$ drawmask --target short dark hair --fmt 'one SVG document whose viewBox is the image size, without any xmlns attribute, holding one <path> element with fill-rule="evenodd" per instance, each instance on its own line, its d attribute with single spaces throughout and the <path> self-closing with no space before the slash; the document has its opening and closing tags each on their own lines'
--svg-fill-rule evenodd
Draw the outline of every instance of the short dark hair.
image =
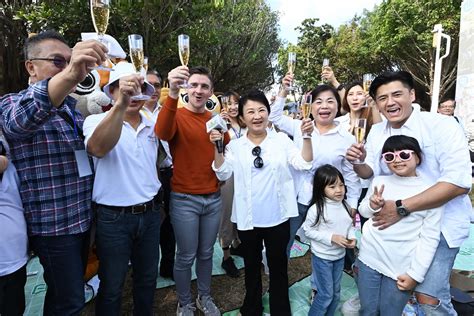
<svg viewBox="0 0 474 316">
<path fill-rule="evenodd" d="M 201 66 L 197 66 L 189 69 L 189 77 L 190 77 L 195 74 L 204 75 L 208 77 L 211 83 L 211 89 L 214 85 L 214 80 L 210 71 L 208 68 Z"/>
<path fill-rule="evenodd" d="M 349 95 L 349 90 L 356 86 L 359 86 L 363 88 L 363 83 L 359 81 L 354 81 L 350 83 L 345 87 L 345 92 L 344 97 L 342 101 L 342 109 L 345 111 L 350 113 L 351 110 L 349 105 L 347 101 L 348 93 Z"/>
<path fill-rule="evenodd" d="M 163 78 L 161 74 L 156 70 L 155 69 L 151 69 L 146 72 L 146 75 L 155 75 L 159 80 L 162 85 L 163 82 Z"/>
<path fill-rule="evenodd" d="M 410 90 L 414 89 L 414 81 L 413 77 L 409 72 L 405 71 L 396 71 L 394 72 L 385 72 L 378 76 L 373 80 L 369 89 L 369 93 L 371 97 L 375 100 L 376 93 L 379 87 L 386 84 L 396 81 L 400 81 L 402 84 L 404 86 Z"/>
<path fill-rule="evenodd" d="M 269 102 L 267 98 L 263 92 L 257 89 L 256 89 L 249 91 L 246 95 L 242 96 L 239 100 L 238 110 L 239 116 L 243 117 L 243 108 L 244 106 L 249 100 L 261 103 L 261 104 L 266 105 L 265 106 L 269 114 L 270 112 L 270 106 Z"/>
<path fill-rule="evenodd" d="M 441 104 L 447 101 L 453 101 L 454 105 L 455 108 L 456 106 L 456 102 L 454 98 L 452 97 L 446 97 L 442 99 L 441 100 L 438 105 L 438 109 L 441 105 Z"/>
<path fill-rule="evenodd" d="M 318 95 L 322 93 L 322 92 L 329 91 L 333 94 L 336 100 L 337 104 L 337 112 L 336 117 L 340 115 L 341 100 L 338 91 L 334 88 L 333 87 L 326 84 L 323 84 L 319 85 L 311 91 L 312 101 L 314 102 Z"/>
<path fill-rule="evenodd" d="M 69 47 L 69 45 L 61 34 L 53 30 L 47 30 L 31 36 L 25 40 L 23 51 L 24 59 L 27 60 L 31 58 L 30 54 L 37 46 L 37 45 L 46 40 L 55 40 L 59 41 L 63 43 Z"/>
<path fill-rule="evenodd" d="M 385 142 L 382 148 L 382 154 L 387 152 L 391 152 L 403 150 L 411 150 L 418 156 L 420 165 L 422 161 L 422 151 L 418 141 L 414 138 L 409 136 L 403 135 L 395 135 L 389 137 Z"/>
</svg>

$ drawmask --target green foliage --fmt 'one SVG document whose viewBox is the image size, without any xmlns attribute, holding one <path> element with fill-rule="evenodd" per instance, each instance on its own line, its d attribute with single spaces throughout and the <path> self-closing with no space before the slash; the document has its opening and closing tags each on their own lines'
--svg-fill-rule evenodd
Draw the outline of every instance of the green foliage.
<svg viewBox="0 0 474 316">
<path fill-rule="evenodd" d="M 429 101 L 427 97 L 431 94 L 434 67 L 432 42 L 433 38 L 432 30 L 435 24 L 442 23 L 445 33 L 451 35 L 451 54 L 443 62 L 443 68 L 441 84 L 441 96 L 450 91 L 455 83 L 456 73 L 461 0 L 385 0 L 372 11 L 366 11 L 360 16 L 356 16 L 350 21 L 335 29 L 327 25 L 320 26 L 316 24 L 318 19 L 307 19 L 297 28 L 301 34 L 296 47 L 291 47 L 292 51 L 296 51 L 304 57 L 304 62 L 299 61 L 295 75 L 297 83 L 304 87 L 312 87 L 320 81 L 319 76 L 323 58 L 329 58 L 331 66 L 340 82 L 347 82 L 355 80 L 361 80 L 364 73 L 372 73 L 377 74 L 387 70 L 403 69 L 409 71 L 413 74 L 418 85 L 418 97 L 428 105 Z M 286 68 L 286 60 L 284 56 L 289 48 L 284 48 L 279 51 L 279 73 L 281 76 Z"/>
<path fill-rule="evenodd" d="M 156 68 L 166 77 L 166 73 L 180 64 L 177 47 L 177 36 L 182 33 L 190 35 L 191 41 L 190 66 L 203 65 L 209 67 L 216 80 L 216 90 L 224 91 L 230 89 L 242 91 L 255 87 L 264 89 L 274 83 L 272 60 L 281 44 L 278 38 L 278 16 L 264 1 L 224 0 L 201 1 L 181 0 L 113 0 L 112 4 L 109 25 L 107 33 L 115 37 L 126 51 L 128 50 L 127 35 L 134 33 L 144 35 L 145 54 L 149 57 L 150 68 Z M 87 0 L 55 1 L 25 1 L 11 8 L 17 23 L 21 24 L 20 47 L 28 32 L 37 32 L 47 29 L 54 29 L 62 33 L 72 46 L 80 39 L 80 32 L 94 32 Z M 27 82 L 18 82 L 23 88 Z"/>
</svg>

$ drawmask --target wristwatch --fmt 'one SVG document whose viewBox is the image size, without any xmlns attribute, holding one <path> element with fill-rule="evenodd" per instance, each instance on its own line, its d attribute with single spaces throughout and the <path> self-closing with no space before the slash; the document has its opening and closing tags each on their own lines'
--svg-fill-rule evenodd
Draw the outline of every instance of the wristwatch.
<svg viewBox="0 0 474 316">
<path fill-rule="evenodd" d="M 338 91 L 340 91 L 344 89 L 344 85 L 343 84 L 339 84 L 339 86 L 335 89 Z"/>
<path fill-rule="evenodd" d="M 405 217 L 409 215 L 410 213 L 410 212 L 407 208 L 402 205 L 402 201 L 400 200 L 396 200 L 395 205 L 396 203 L 396 208 L 397 212 L 401 217 Z"/>
</svg>

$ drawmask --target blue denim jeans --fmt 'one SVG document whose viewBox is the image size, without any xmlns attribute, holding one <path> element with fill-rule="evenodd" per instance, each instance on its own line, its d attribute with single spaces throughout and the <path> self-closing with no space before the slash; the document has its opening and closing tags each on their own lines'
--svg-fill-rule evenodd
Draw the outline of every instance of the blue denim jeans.
<svg viewBox="0 0 474 316">
<path fill-rule="evenodd" d="M 156 209 L 139 214 L 133 214 L 122 211 L 111 210 L 105 206 L 99 206 L 97 212 L 97 220 L 96 241 L 99 264 L 98 274 L 100 282 L 96 303 L 96 315 L 120 315 L 121 306 L 122 290 L 128 269 L 128 264 L 131 260 L 133 272 L 133 291 L 134 315 L 153 315 L 153 301 L 157 277 L 159 257 L 160 214 Z"/>
<path fill-rule="evenodd" d="M 311 316 L 330 316 L 334 315 L 340 300 L 341 281 L 344 263 L 344 258 L 333 261 L 320 258 L 312 254 L 312 270 L 315 276 L 315 284 L 318 291 L 310 308 L 308 315 Z"/>
<path fill-rule="evenodd" d="M 419 304 L 425 315 L 433 316 L 450 315 L 457 315 L 451 302 L 450 287 L 449 281 L 455 258 L 459 251 L 459 248 L 449 248 L 449 247 L 443 235 L 441 234 L 439 244 L 432 262 L 426 274 L 423 282 L 415 288 L 415 291 L 436 298 L 440 301 L 438 305 Z"/>
<path fill-rule="evenodd" d="M 389 316 L 398 316 L 402 315 L 403 310 L 408 301 L 412 291 L 401 291 L 397 288 L 396 281 L 370 268 L 357 258 L 355 265 L 358 269 L 357 276 L 357 284 L 359 292 L 359 296 L 361 308 L 358 315 L 365 316 L 374 316 L 378 315 Z"/>
<path fill-rule="evenodd" d="M 171 192 L 170 201 L 170 216 L 175 235 L 177 247 L 174 269 L 174 276 L 179 303 L 182 306 L 192 303 L 192 299 L 190 287 L 191 283 L 191 269 L 194 261 L 196 258 L 196 270 L 198 293 L 201 296 L 210 296 L 210 289 L 212 273 L 212 266 L 213 248 L 216 241 L 220 222 L 222 206 L 220 192 L 210 194 L 200 195 Z"/>
<path fill-rule="evenodd" d="M 30 246 L 38 257 L 44 270 L 43 275 L 47 288 L 43 310 L 43 315 L 47 316 L 52 315 L 79 315 L 85 304 L 84 285 L 84 273 L 86 268 L 90 237 L 89 232 L 79 234 L 59 236 L 34 236 L 30 237 Z"/>
<path fill-rule="evenodd" d="M 290 255 L 291 248 L 294 242 L 296 234 L 298 230 L 302 225 L 306 217 L 307 212 L 309 208 L 307 205 L 305 205 L 298 203 L 298 216 L 296 217 L 292 217 L 289 219 L 290 223 L 290 238 L 289 242 L 287 246 L 287 255 L 289 259 Z"/>
</svg>

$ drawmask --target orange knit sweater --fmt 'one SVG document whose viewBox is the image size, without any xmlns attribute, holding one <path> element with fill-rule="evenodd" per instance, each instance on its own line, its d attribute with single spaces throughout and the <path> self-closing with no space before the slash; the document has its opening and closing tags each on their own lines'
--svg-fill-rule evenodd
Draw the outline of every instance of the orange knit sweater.
<svg viewBox="0 0 474 316">
<path fill-rule="evenodd" d="M 210 120 L 212 116 L 212 112 L 206 111 L 203 113 L 196 113 L 184 108 L 177 108 L 177 100 L 168 96 L 160 112 L 155 127 L 155 132 L 160 139 L 168 141 L 173 161 L 173 175 L 171 181 L 171 187 L 174 192 L 194 194 L 207 194 L 216 192 L 219 188 L 218 186 L 219 182 L 211 166 L 214 159 L 214 146 L 209 139 L 209 135 L 206 131 L 206 122 Z M 224 142 L 226 145 L 229 141 L 229 137 L 226 132 Z"/>
</svg>

